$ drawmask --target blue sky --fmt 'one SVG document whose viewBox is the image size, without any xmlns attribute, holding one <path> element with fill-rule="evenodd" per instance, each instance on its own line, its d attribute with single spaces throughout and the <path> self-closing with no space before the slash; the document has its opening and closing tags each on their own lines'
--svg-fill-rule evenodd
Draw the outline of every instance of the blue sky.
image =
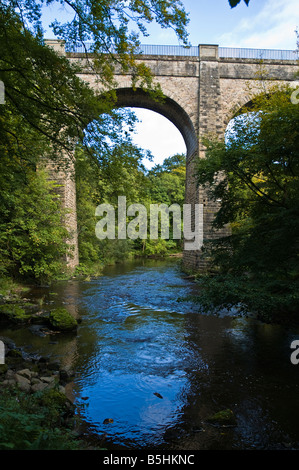
<svg viewBox="0 0 299 470">
<path fill-rule="evenodd" d="M 243 0 L 238 6 L 232 9 L 229 5 L 228 0 L 183 0 L 182 2 L 189 13 L 190 22 L 188 28 L 189 38 L 192 45 L 205 44 L 217 44 L 225 47 L 234 47 L 294 49 L 296 45 L 296 36 L 294 31 L 299 25 L 299 0 L 251 0 L 248 7 Z M 149 44 L 177 44 L 175 34 L 167 30 L 160 30 L 156 27 L 151 27 L 151 36 L 142 41 Z"/>
<path fill-rule="evenodd" d="M 238 47 L 272 49 L 287 49 L 294 50 L 296 46 L 296 38 L 295 29 L 299 28 L 299 0 L 251 0 L 248 7 L 243 0 L 237 7 L 231 9 L 227 0 L 181 0 L 189 15 L 190 21 L 188 26 L 189 40 L 193 46 L 200 44 L 217 44 L 224 47 Z M 137 114 L 142 123 L 137 126 L 137 133 L 134 139 L 137 144 L 151 151 L 155 157 L 155 162 L 161 163 L 167 157 L 175 154 L 185 152 L 185 144 L 178 130 L 162 116 L 147 110 L 138 110 Z M 153 24 L 148 27 L 149 37 L 142 38 L 141 43 L 146 44 L 160 44 L 167 45 L 178 44 L 177 38 L 173 30 L 163 29 Z M 57 9 L 52 9 L 52 18 L 57 16 Z M 46 37 L 51 38 L 52 34 L 47 30 Z M 58 17 L 62 16 L 61 9 Z"/>
<path fill-rule="evenodd" d="M 188 27 L 189 37 L 191 45 L 206 44 L 217 44 L 221 46 L 232 47 L 260 48 L 271 49 L 296 49 L 296 35 L 294 31 L 299 27 L 299 0 L 251 0 L 248 8 L 243 0 L 237 7 L 231 9 L 227 0 L 184 0 L 183 4 L 189 13 L 190 22 Z M 152 151 L 155 163 L 162 163 L 165 158 L 176 153 L 185 153 L 186 149 L 181 134 L 171 123 L 161 116 L 148 110 L 135 110 L 142 123 L 137 126 L 137 133 L 134 139 L 137 145 Z M 177 44 L 178 42 L 174 32 L 154 26 L 150 28 L 151 36 L 142 40 L 144 44 Z"/>
<path fill-rule="evenodd" d="M 234 9 L 230 8 L 228 0 L 181 0 L 189 16 L 190 20 L 188 28 L 190 42 L 194 46 L 201 44 L 217 44 L 221 46 L 234 47 L 294 49 L 296 45 L 296 36 L 294 31 L 299 25 L 299 0 L 250 0 L 248 8 L 243 0 Z M 142 43 L 151 44 L 178 44 L 177 36 L 171 29 L 162 29 L 154 24 L 149 27 L 150 37 L 143 38 Z M 45 8 L 45 28 L 50 17 L 61 19 L 64 15 L 62 6 Z M 48 28 L 46 34 L 47 38 L 54 37 Z"/>
</svg>

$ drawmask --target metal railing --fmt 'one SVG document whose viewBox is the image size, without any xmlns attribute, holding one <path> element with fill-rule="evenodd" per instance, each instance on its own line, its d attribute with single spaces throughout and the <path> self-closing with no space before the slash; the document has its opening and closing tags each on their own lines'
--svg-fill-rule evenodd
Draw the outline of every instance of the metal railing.
<svg viewBox="0 0 299 470">
<path fill-rule="evenodd" d="M 141 45 L 138 52 L 147 55 L 156 55 L 177 56 L 181 56 L 198 57 L 199 51 L 198 46 L 192 46 L 188 47 L 171 45 Z"/>
<path fill-rule="evenodd" d="M 141 45 L 137 50 L 136 54 L 153 55 L 176 56 L 185 56 L 198 57 L 198 47 L 194 46 L 188 47 L 172 45 Z M 86 43 L 83 45 L 78 45 L 67 50 L 67 52 L 84 53 L 93 51 L 93 43 Z M 115 48 L 110 46 L 109 51 L 111 53 L 115 53 Z M 102 51 L 103 53 L 108 52 L 108 50 L 103 49 Z"/>
<path fill-rule="evenodd" d="M 268 60 L 266 59 L 275 60 L 298 60 L 299 56 L 299 51 L 286 50 L 266 49 L 235 48 L 219 47 L 219 57 L 224 58 L 231 58 L 254 59 L 261 59 Z"/>
<path fill-rule="evenodd" d="M 286 50 L 268 49 L 235 48 L 229 47 L 219 47 L 218 50 L 220 58 L 258 59 L 265 60 L 269 59 L 272 60 L 299 60 L 299 51 Z M 188 47 L 172 45 L 141 45 L 136 53 L 147 55 L 167 56 L 186 57 L 199 57 L 199 46 L 192 46 Z M 67 51 L 68 52 L 74 52 L 79 53 L 92 52 L 92 43 L 85 43 L 85 48 L 83 45 L 79 45 Z M 109 52 L 114 53 L 113 48 L 111 48 Z M 104 49 L 103 52 L 107 52 Z"/>
</svg>

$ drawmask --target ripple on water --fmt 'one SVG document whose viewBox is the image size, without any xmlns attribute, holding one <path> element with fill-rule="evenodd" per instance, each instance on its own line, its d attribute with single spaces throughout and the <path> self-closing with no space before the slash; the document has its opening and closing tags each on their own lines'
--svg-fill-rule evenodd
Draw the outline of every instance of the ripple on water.
<svg viewBox="0 0 299 470">
<path fill-rule="evenodd" d="M 103 431 L 103 420 L 108 417 L 112 417 L 114 422 L 108 429 L 114 440 L 132 439 L 139 445 L 161 440 L 165 427 L 179 420 L 183 391 L 189 385 L 185 370 L 192 359 L 192 353 L 185 342 L 184 314 L 192 309 L 193 305 L 189 302 L 183 303 L 176 302 L 178 297 L 186 294 L 189 284 L 181 279 L 173 268 L 166 267 L 145 270 L 139 267 L 123 275 L 105 276 L 96 281 L 85 291 L 82 305 L 84 309 L 84 322 L 88 322 L 88 327 L 96 331 L 96 353 L 89 363 L 87 372 L 81 371 L 77 383 L 81 395 L 89 397 L 89 405 L 86 412 L 86 418 Z"/>
<path fill-rule="evenodd" d="M 161 446 L 166 449 L 176 445 L 181 449 L 232 448 L 280 447 L 281 442 L 299 441 L 297 406 L 299 383 L 289 359 L 290 333 L 280 328 L 262 325 L 253 320 L 239 319 L 227 313 L 219 317 L 198 313 L 198 306 L 190 302 L 177 302 L 177 298 L 183 298 L 192 292 L 192 283 L 182 278 L 174 264 L 150 262 L 148 266 L 124 266 L 112 267 L 100 278 L 84 284 L 80 293 L 80 312 L 83 319 L 78 332 L 78 373 L 74 386 L 79 401 L 81 396 L 87 399 L 88 405 L 83 412 L 86 419 L 100 433 L 105 432 L 114 443 L 136 448 Z M 204 422 L 208 416 L 227 408 L 232 409 L 237 417 L 238 427 L 227 430 L 209 426 Z M 177 444 L 172 444 L 168 439 L 177 435 L 181 436 Z M 104 424 L 106 418 L 112 418 L 114 423 Z M 296 332 L 292 332 L 291 338 L 296 337 Z"/>
</svg>

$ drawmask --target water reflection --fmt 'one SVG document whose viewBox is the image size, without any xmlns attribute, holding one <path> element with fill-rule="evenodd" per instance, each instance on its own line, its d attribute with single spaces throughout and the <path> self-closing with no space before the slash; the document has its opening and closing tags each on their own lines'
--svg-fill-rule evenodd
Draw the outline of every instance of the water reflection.
<svg viewBox="0 0 299 470">
<path fill-rule="evenodd" d="M 198 313 L 197 306 L 190 302 L 177 302 L 177 299 L 192 293 L 194 286 L 190 280 L 184 278 L 174 262 L 151 261 L 135 262 L 107 268 L 103 276 L 89 282 L 59 283 L 49 291 L 34 293 L 35 297 L 43 294 L 50 306 L 63 304 L 77 317 L 82 317 L 76 337 L 62 336 L 39 338 L 33 331 L 15 330 L 6 333 L 18 343 L 24 342 L 44 354 L 50 354 L 77 370 L 72 392 L 78 404 L 84 403 L 83 416 L 95 432 L 107 435 L 107 447 L 190 450 L 205 449 L 262 449 L 299 448 L 298 419 L 299 366 L 294 366 L 290 360 L 290 345 L 293 339 L 299 339 L 299 330 L 260 323 L 251 318 L 247 319 L 226 314 L 219 317 Z M 222 428 L 213 426 L 206 421 L 209 416 L 224 409 L 232 409 L 238 424 L 233 427 Z M 103 423 L 108 417 L 113 423 Z"/>
<path fill-rule="evenodd" d="M 80 329 L 83 338 L 91 329 L 97 331 L 97 361 L 88 361 L 88 377 L 93 376 L 92 380 L 87 383 L 85 369 L 80 368 L 80 378 L 75 382 L 82 395 L 90 397 L 86 418 L 93 424 L 113 437 L 114 442 L 140 446 L 155 445 L 161 441 L 166 427 L 179 419 L 182 402 L 181 393 L 189 386 L 185 369 L 194 358 L 185 340 L 185 312 L 192 308 L 188 303 L 180 304 L 176 303 L 177 293 L 173 296 L 173 286 L 168 287 L 165 281 L 172 280 L 176 269 L 163 265 L 157 266 L 156 262 L 153 268 L 138 268 L 119 274 L 111 274 L 91 283 L 90 288 L 84 292 L 83 300 L 81 304 L 84 309 L 85 326 Z M 187 283 L 178 277 L 178 282 L 175 286 L 176 291 L 185 292 Z M 103 421 L 109 417 L 113 419 L 113 425 L 103 426 Z M 83 347 L 80 354 L 86 357 L 86 352 Z"/>
<path fill-rule="evenodd" d="M 221 318 L 198 314 L 196 306 L 189 302 L 176 302 L 178 298 L 191 292 L 193 285 L 182 277 L 174 265 L 152 262 L 145 266 L 134 266 L 112 267 L 101 279 L 91 282 L 82 295 L 80 307 L 84 313 L 84 322 L 80 331 L 80 360 L 85 367 L 79 365 L 79 375 L 75 383 L 78 395 L 88 396 L 88 407 L 84 416 L 100 433 L 105 432 L 115 445 L 134 447 L 185 449 L 236 448 L 279 448 L 287 443 L 297 446 L 298 434 L 295 416 L 297 412 L 298 372 L 289 362 L 289 332 L 280 327 L 264 325 L 253 320 L 226 316 Z M 207 425 L 206 419 L 212 414 L 226 408 L 232 409 L 237 418 L 238 426 L 224 430 Z M 87 339 L 91 331 L 96 338 L 93 342 L 93 352 L 90 356 L 90 343 Z M 113 418 L 113 424 L 103 425 L 105 418 Z"/>
</svg>

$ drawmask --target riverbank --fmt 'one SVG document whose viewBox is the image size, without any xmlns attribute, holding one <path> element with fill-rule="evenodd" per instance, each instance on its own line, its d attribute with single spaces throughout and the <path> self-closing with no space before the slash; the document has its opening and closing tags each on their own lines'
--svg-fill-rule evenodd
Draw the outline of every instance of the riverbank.
<svg viewBox="0 0 299 470">
<path fill-rule="evenodd" d="M 0 365 L 0 388 L 1 392 L 0 403 L 1 414 L 0 443 L 0 450 L 47 449 L 75 449 L 78 444 L 71 433 L 76 429 L 75 417 L 75 407 L 67 396 L 67 385 L 71 378 L 71 372 L 60 368 L 59 364 L 49 361 L 46 357 L 28 356 L 8 338 L 0 337 L 5 346 L 5 363 Z"/>
<path fill-rule="evenodd" d="M 0 294 L 0 340 L 4 348 L 4 357 L 0 364 L 0 450 L 85 450 L 99 447 L 95 440 L 92 446 L 81 430 L 83 424 L 79 417 L 81 412 L 73 403 L 71 391 L 71 386 L 74 375 L 74 371 L 49 356 L 43 356 L 35 352 L 28 353 L 28 343 L 17 347 L 10 337 L 2 336 L 1 332 L 7 329 L 24 331 L 33 328 L 37 331 L 40 337 L 45 337 L 62 334 L 76 337 L 76 329 L 79 323 L 64 308 L 52 309 L 42 302 L 32 303 L 25 295 L 30 291 L 30 287 L 6 279 L 1 285 Z"/>
<path fill-rule="evenodd" d="M 71 390 L 74 371 L 63 367 L 57 362 L 43 356 L 29 355 L 7 338 L 0 336 L 0 340 L 5 344 L 5 363 L 0 365 L 0 450 L 96 450 L 103 449 L 102 439 L 87 432 L 85 423 L 80 417 L 80 409 L 73 403 Z"/>
</svg>

